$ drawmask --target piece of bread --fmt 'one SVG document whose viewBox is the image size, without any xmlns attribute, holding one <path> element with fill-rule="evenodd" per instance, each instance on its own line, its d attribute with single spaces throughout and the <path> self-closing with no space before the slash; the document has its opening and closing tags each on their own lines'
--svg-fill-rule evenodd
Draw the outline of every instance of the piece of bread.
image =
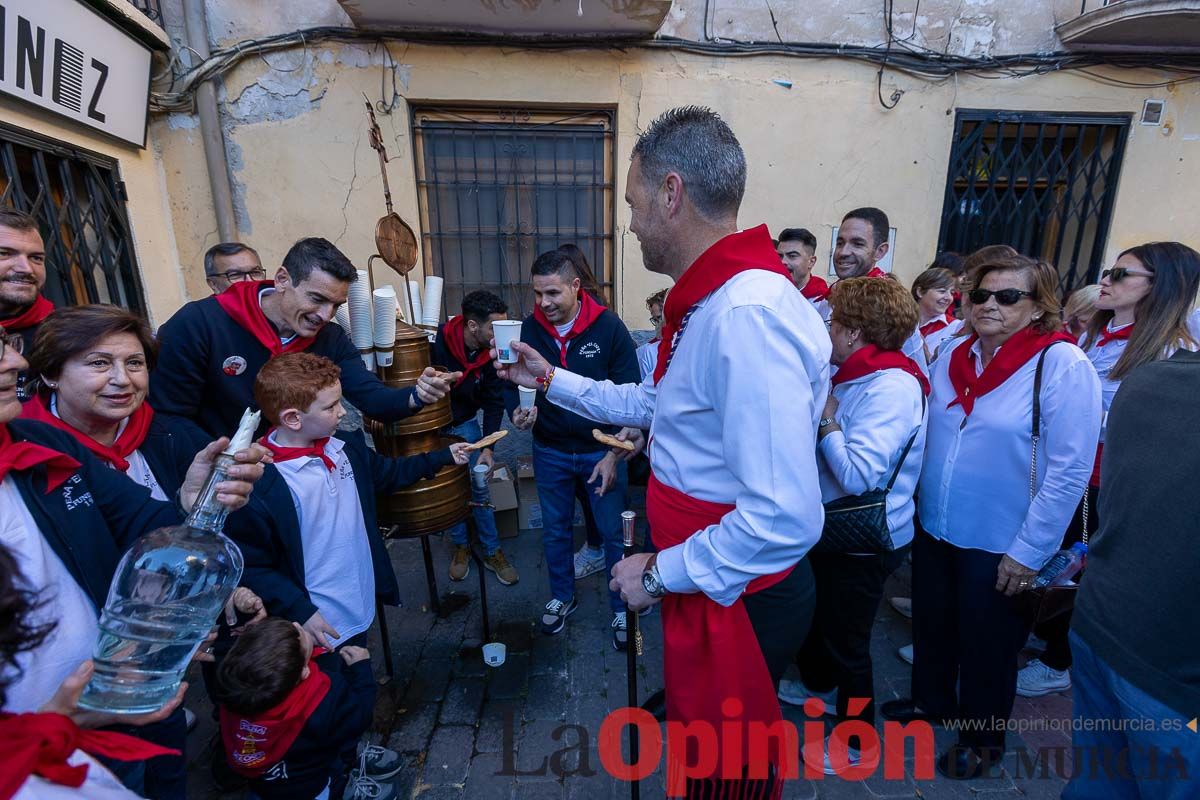
<svg viewBox="0 0 1200 800">
<path fill-rule="evenodd" d="M 620 448 L 629 451 L 634 451 L 636 448 L 633 442 L 623 441 L 612 435 L 604 433 L 598 429 L 592 429 L 592 435 L 597 441 L 608 446 Z"/>
<path fill-rule="evenodd" d="M 509 434 L 507 430 L 499 430 L 491 434 L 468 446 L 467 450 L 480 450 L 491 446 Z"/>
</svg>

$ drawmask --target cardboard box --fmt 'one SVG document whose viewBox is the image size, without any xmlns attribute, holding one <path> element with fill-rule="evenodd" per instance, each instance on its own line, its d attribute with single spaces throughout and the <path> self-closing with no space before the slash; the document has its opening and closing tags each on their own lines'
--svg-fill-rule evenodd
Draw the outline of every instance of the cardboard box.
<svg viewBox="0 0 1200 800">
<path fill-rule="evenodd" d="M 513 538 L 518 535 L 520 528 L 518 516 L 518 501 L 516 489 L 513 479 L 505 467 L 496 467 L 489 482 L 489 490 L 492 503 L 494 507 L 494 513 L 497 529 L 501 538 Z"/>
</svg>

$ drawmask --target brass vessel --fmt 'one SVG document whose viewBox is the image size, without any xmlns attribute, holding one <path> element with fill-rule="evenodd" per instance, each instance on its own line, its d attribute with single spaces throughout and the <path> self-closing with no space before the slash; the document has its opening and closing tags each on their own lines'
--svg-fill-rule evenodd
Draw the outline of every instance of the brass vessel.
<svg viewBox="0 0 1200 800">
<path fill-rule="evenodd" d="M 433 478 L 420 481 L 389 496 L 379 498 L 378 519 L 381 526 L 398 526 L 397 537 L 408 537 L 442 531 L 466 519 L 470 511 L 471 494 L 468 467 L 453 464 L 440 470 Z M 389 457 L 399 457 L 443 449 L 459 439 L 442 435 L 441 430 L 453 422 L 449 396 L 407 418 L 387 423 L 369 420 L 367 426 L 379 453 Z M 388 387 L 401 388 L 414 385 L 424 369 L 431 364 L 430 346 L 425 332 L 403 323 L 398 323 L 392 365 L 378 368 L 379 375 Z"/>
</svg>

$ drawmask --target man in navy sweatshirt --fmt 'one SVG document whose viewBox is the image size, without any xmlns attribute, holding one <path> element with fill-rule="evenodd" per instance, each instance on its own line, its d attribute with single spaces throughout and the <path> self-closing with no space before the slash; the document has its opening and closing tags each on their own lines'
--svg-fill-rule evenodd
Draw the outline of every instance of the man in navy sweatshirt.
<svg viewBox="0 0 1200 800">
<path fill-rule="evenodd" d="M 480 290 L 466 294 L 461 303 L 462 314 L 450 319 L 440 327 L 431 351 L 433 363 L 462 374 L 451 392 L 452 423 L 446 433 L 474 443 L 500 429 L 505 409 L 505 389 L 490 360 L 489 343 L 493 336 L 492 322 L 507 318 L 508 306 L 501 298 L 490 292 Z M 485 550 L 484 566 L 504 585 L 512 585 L 520 579 L 517 571 L 508 561 L 499 543 L 499 536 L 487 486 L 480 488 L 472 481 L 473 515 L 480 544 Z M 467 525 L 460 523 L 449 531 L 454 547 L 449 572 L 451 580 L 460 581 L 466 578 L 470 567 L 470 555 Z M 489 477 L 494 465 L 494 450 L 489 447 L 472 454 L 471 468 L 480 464 L 487 465 Z M 483 410 L 482 428 L 476 417 Z"/>
<path fill-rule="evenodd" d="M 592 436 L 593 428 L 615 435 L 619 428 L 599 425 L 551 403 L 540 392 L 536 401 L 533 432 L 533 462 L 542 517 L 545 554 L 552 596 L 541 617 L 542 631 L 549 636 L 560 632 L 575 609 L 573 524 L 575 489 L 579 482 L 586 482 L 589 502 L 604 544 L 608 572 L 622 557 L 621 513 L 626 506 L 627 466 Z M 634 343 L 622 320 L 582 291 L 580 277 L 569 257 L 557 250 L 539 255 L 531 270 L 536 303 L 534 313 L 523 321 L 521 340 L 536 349 L 547 361 L 596 380 L 609 380 L 618 384 L 641 382 Z M 625 606 L 618 594 L 610 591 L 613 647 L 622 651 L 627 645 Z"/>
<path fill-rule="evenodd" d="M 388 387 L 364 365 L 348 335 L 338 325 L 329 325 L 337 308 L 346 300 L 350 283 L 357 279 L 357 269 L 334 245 L 322 238 L 303 238 L 292 246 L 272 281 L 240 281 L 220 294 L 186 304 L 158 330 L 161 350 L 151 389 L 150 402 L 157 412 L 189 418 L 212 437 L 232 434 L 244 408 L 253 405 L 253 386 L 259 370 L 269 359 L 284 353 L 303 351 L 326 357 L 341 367 L 341 380 L 347 399 L 364 414 L 384 422 L 405 417 L 446 396 L 458 376 L 426 369 L 415 387 L 397 389 Z"/>
</svg>

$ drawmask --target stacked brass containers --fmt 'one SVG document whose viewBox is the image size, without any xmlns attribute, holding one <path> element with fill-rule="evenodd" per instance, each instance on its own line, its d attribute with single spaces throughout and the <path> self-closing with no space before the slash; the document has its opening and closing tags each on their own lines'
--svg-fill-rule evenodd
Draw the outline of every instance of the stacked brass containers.
<svg viewBox="0 0 1200 800">
<path fill-rule="evenodd" d="M 471 494 L 468 467 L 453 464 L 443 468 L 431 479 L 422 480 L 379 501 L 378 520 L 381 525 L 398 526 L 397 536 L 411 536 L 442 531 L 466 519 L 470 511 Z M 390 458 L 444 449 L 457 439 L 441 435 L 441 430 L 452 423 L 450 399 L 446 398 L 404 419 L 388 423 L 372 422 L 370 429 L 378 452 Z M 423 370 L 431 364 L 430 347 L 426 332 L 398 322 L 392 366 L 378 368 L 380 376 L 388 387 L 399 388 L 415 385 Z"/>
</svg>

